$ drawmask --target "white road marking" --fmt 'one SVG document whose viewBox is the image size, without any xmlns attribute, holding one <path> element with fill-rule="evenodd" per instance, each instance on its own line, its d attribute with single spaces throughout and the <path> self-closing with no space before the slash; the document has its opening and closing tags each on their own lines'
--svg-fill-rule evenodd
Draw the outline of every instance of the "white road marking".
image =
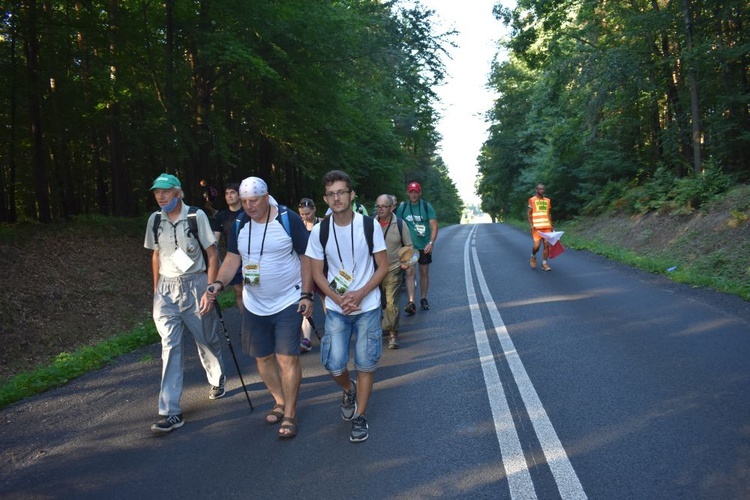
<svg viewBox="0 0 750 500">
<path fill-rule="evenodd" d="M 510 463 L 505 465 L 510 481 L 512 477 L 510 470 L 519 468 L 517 450 L 508 447 L 508 455 L 503 447 L 508 446 L 507 439 L 517 442 L 520 451 L 520 443 L 512 421 L 508 404 L 501 386 L 499 376 L 489 344 L 482 319 L 469 265 L 469 251 L 470 247 L 478 282 L 498 338 L 543 451 L 562 498 L 581 500 L 587 497 L 550 420 L 531 382 L 506 328 L 488 288 L 480 266 L 474 242 L 477 228 L 475 224 L 465 246 L 464 261 L 466 286 L 479 353 L 504 463 L 509 459 Z M 532 484 L 526 485 L 524 480 L 521 484 L 511 485 L 511 498 L 537 498 Z M 526 475 L 531 480 L 522 451 L 520 457 Z M 497 404 L 492 399 L 502 399 Z M 500 392 L 493 388 L 500 385 Z M 525 476 L 520 472 L 519 477 Z"/>
</svg>

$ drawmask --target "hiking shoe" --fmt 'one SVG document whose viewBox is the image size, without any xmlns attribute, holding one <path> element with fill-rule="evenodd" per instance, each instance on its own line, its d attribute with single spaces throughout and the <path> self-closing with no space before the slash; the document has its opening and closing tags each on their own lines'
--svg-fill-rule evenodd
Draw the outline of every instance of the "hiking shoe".
<svg viewBox="0 0 750 500">
<path fill-rule="evenodd" d="M 165 416 L 161 421 L 156 423 L 151 426 L 151 430 L 155 432 L 160 432 L 167 433 L 171 431 L 184 425 L 184 421 L 181 414 L 177 415 Z"/>
<path fill-rule="evenodd" d="M 209 399 L 214 400 L 223 397 L 225 394 L 225 385 L 226 377 L 222 374 L 220 378 L 219 385 L 217 386 L 212 386 L 209 392 Z"/>
<path fill-rule="evenodd" d="M 350 436 L 350 442 L 361 442 L 367 440 L 369 436 L 369 429 L 367 421 L 364 415 L 359 415 L 352 420 L 352 428 Z"/>
<path fill-rule="evenodd" d="M 536 268 L 536 257 L 534 256 L 533 255 L 530 259 L 530 265 L 532 268 Z"/>
<path fill-rule="evenodd" d="M 356 398 L 357 393 L 355 381 L 351 381 L 352 387 L 349 391 L 343 391 L 343 393 L 340 410 L 341 416 L 343 420 L 348 421 L 352 420 L 357 409 Z"/>
<path fill-rule="evenodd" d="M 300 347 L 301 352 L 307 352 L 311 351 L 312 348 L 310 339 L 308 339 L 304 338 L 301 342 Z"/>
<path fill-rule="evenodd" d="M 424 310 L 430 310 L 430 307 L 428 302 L 426 298 L 422 298 L 421 301 L 421 309 Z"/>
<path fill-rule="evenodd" d="M 542 270 L 545 271 L 551 271 L 551 267 L 548 264 L 544 263 L 543 263 L 541 267 Z"/>
<path fill-rule="evenodd" d="M 388 344 L 388 348 L 391 349 L 397 349 L 399 348 L 399 344 L 398 335 L 394 333 L 390 335 Z"/>
<path fill-rule="evenodd" d="M 412 315 L 415 314 L 416 310 L 415 303 L 410 301 L 404 309 L 404 310 L 408 315 Z"/>
</svg>

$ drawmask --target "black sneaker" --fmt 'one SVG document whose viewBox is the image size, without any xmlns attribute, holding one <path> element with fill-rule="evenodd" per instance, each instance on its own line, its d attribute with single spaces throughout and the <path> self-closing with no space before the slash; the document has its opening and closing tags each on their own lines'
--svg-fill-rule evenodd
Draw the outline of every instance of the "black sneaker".
<svg viewBox="0 0 750 500">
<path fill-rule="evenodd" d="M 357 394 L 356 385 L 356 381 L 351 381 L 352 387 L 349 391 L 343 391 L 343 393 L 340 410 L 341 416 L 343 420 L 347 421 L 351 421 L 355 414 L 357 409 L 356 398 Z"/>
<path fill-rule="evenodd" d="M 421 301 L 421 309 L 424 310 L 430 310 L 430 307 L 428 302 L 426 298 L 422 298 Z"/>
<path fill-rule="evenodd" d="M 350 442 L 361 442 L 367 440 L 369 436 L 369 429 L 367 421 L 364 415 L 360 415 L 352 420 L 352 429 L 350 435 Z"/>
<path fill-rule="evenodd" d="M 181 414 L 177 415 L 165 416 L 163 420 L 152 425 L 151 430 L 155 432 L 160 432 L 167 433 L 171 431 L 184 425 L 184 421 Z"/>
<path fill-rule="evenodd" d="M 225 385 L 226 377 L 222 374 L 220 378 L 219 385 L 217 386 L 212 386 L 209 392 L 209 399 L 214 400 L 223 397 L 225 394 Z"/>
<path fill-rule="evenodd" d="M 408 315 L 412 315 L 415 314 L 416 310 L 415 303 L 410 301 L 404 309 L 404 310 Z"/>
</svg>

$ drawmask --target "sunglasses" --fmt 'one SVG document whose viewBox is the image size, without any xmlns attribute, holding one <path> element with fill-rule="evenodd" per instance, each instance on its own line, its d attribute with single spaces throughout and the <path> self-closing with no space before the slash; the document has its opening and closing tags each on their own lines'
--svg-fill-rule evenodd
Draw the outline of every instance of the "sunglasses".
<svg viewBox="0 0 750 500">
<path fill-rule="evenodd" d="M 315 205 L 313 201 L 309 199 L 302 199 L 299 203 L 299 208 L 315 208 Z"/>
</svg>

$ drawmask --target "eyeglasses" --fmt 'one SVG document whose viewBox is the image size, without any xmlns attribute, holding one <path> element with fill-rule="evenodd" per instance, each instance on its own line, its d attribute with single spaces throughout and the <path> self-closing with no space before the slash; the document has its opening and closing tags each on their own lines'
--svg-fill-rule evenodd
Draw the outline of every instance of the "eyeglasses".
<svg viewBox="0 0 750 500">
<path fill-rule="evenodd" d="M 309 199 L 302 199 L 299 203 L 298 208 L 315 208 L 315 205 L 313 201 Z"/>
<path fill-rule="evenodd" d="M 340 190 L 335 192 L 329 192 L 325 193 L 326 197 L 331 199 L 336 198 L 340 198 L 347 194 L 351 192 L 351 190 Z"/>
<path fill-rule="evenodd" d="M 376 205 L 376 209 L 384 209 L 392 207 L 394 205 Z"/>
</svg>

